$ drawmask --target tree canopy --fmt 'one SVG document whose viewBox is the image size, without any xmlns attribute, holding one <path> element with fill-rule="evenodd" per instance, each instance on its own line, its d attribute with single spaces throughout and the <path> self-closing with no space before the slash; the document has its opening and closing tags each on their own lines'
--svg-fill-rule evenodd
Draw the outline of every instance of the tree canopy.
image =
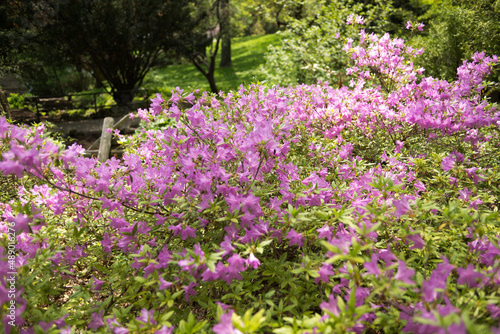
<svg viewBox="0 0 500 334">
<path fill-rule="evenodd" d="M 31 16 L 36 19 L 30 27 L 37 37 L 32 40 L 37 44 L 48 46 L 58 51 L 60 56 L 78 68 L 88 68 L 96 78 L 104 79 L 117 103 L 124 104 L 130 102 L 133 96 L 133 90 L 139 87 L 148 71 L 162 53 L 174 50 L 178 44 L 184 42 L 185 35 L 180 32 L 190 29 L 194 23 L 191 16 L 193 0 L 184 0 L 167 1 L 159 0 L 98 0 L 58 0 L 45 0 L 43 1 L 30 1 L 27 5 Z"/>
</svg>

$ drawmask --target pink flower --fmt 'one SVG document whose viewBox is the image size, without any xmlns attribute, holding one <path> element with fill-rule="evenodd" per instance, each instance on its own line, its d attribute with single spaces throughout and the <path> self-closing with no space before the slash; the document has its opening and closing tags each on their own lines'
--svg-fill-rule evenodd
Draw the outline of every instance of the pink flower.
<svg viewBox="0 0 500 334">
<path fill-rule="evenodd" d="M 292 228 L 288 233 L 286 237 L 286 238 L 290 240 L 289 244 L 290 246 L 296 244 L 300 247 L 303 245 L 303 238 L 302 234 L 297 232 Z"/>
<path fill-rule="evenodd" d="M 91 329 L 96 330 L 101 327 L 105 325 L 103 319 L 103 314 L 104 310 L 102 310 L 98 313 L 94 312 L 91 316 L 92 320 L 89 324 L 88 327 Z"/>
<path fill-rule="evenodd" d="M 315 278 L 315 283 L 317 284 L 321 281 L 325 283 L 327 283 L 329 280 L 329 276 L 334 275 L 333 267 L 332 264 L 329 264 L 323 263 L 321 268 L 318 271 L 319 277 Z"/>
<path fill-rule="evenodd" d="M 412 27 L 412 22 L 411 21 L 407 21 L 406 28 L 407 29 L 411 29 Z"/>
<path fill-rule="evenodd" d="M 257 269 L 259 267 L 260 263 L 260 262 L 255 256 L 253 253 L 250 253 L 249 257 L 246 262 L 248 263 L 246 264 L 254 269 Z"/>
<path fill-rule="evenodd" d="M 141 311 L 141 315 L 135 319 L 146 324 L 149 324 L 154 325 L 157 323 L 155 319 L 153 318 L 154 310 L 152 310 L 148 311 L 147 309 L 143 308 Z"/>
<path fill-rule="evenodd" d="M 186 240 L 189 237 L 196 238 L 196 231 L 195 229 L 188 226 L 186 226 L 186 228 L 181 232 L 182 240 Z"/>
<path fill-rule="evenodd" d="M 231 318 L 234 311 L 231 310 L 227 313 L 225 313 L 221 315 L 220 322 L 214 326 L 212 328 L 213 332 L 217 334 L 239 334 L 241 333 L 238 329 L 234 328 L 232 322 Z"/>
<path fill-rule="evenodd" d="M 408 269 L 404 261 L 399 260 L 398 263 L 399 264 L 397 273 L 396 274 L 395 279 L 397 279 L 403 282 L 410 284 L 414 284 L 416 283 L 409 278 L 414 275 L 415 271 L 412 269 Z"/>
<path fill-rule="evenodd" d="M 364 263 L 364 266 L 367 271 L 367 273 L 372 274 L 377 276 L 380 275 L 380 271 L 377 264 L 378 262 L 378 257 L 374 252 L 371 257 L 371 261 L 367 262 Z"/>
<path fill-rule="evenodd" d="M 459 276 L 459 278 L 457 281 L 458 284 L 467 284 L 470 288 L 476 287 L 479 285 L 478 280 L 482 279 L 485 275 L 483 274 L 474 270 L 474 266 L 472 264 L 468 264 L 468 265 L 465 269 L 463 268 L 457 268 L 457 272 Z"/>
<path fill-rule="evenodd" d="M 333 293 L 329 296 L 329 301 L 327 302 L 323 302 L 320 304 L 320 308 L 324 310 L 328 314 L 332 314 L 336 316 L 339 316 L 339 310 L 338 306 L 337 301 Z"/>
<path fill-rule="evenodd" d="M 187 301 L 189 301 L 189 298 L 192 296 L 196 295 L 196 290 L 194 290 L 194 287 L 198 285 L 198 283 L 192 282 L 185 286 L 184 287 L 185 294 L 186 300 Z"/>
<path fill-rule="evenodd" d="M 393 203 L 394 207 L 396 207 L 395 217 L 400 217 L 410 211 L 410 205 L 408 199 L 408 197 L 403 195 L 401 199 L 402 200 L 394 200 Z"/>
<path fill-rule="evenodd" d="M 319 232 L 318 237 L 319 239 L 324 238 L 328 239 L 328 240 L 332 238 L 332 233 L 330 228 L 331 227 L 326 224 L 322 227 L 315 230 L 318 232 Z"/>
<path fill-rule="evenodd" d="M 357 15 L 356 16 L 355 23 L 360 24 L 360 25 L 364 24 L 364 17 Z"/>
<path fill-rule="evenodd" d="M 159 279 L 160 283 L 159 288 L 161 290 L 165 290 L 171 287 L 173 284 L 163 279 L 163 278 L 160 274 Z"/>
<path fill-rule="evenodd" d="M 445 172 L 450 170 L 454 167 L 455 163 L 455 156 L 454 156 L 451 155 L 446 157 L 442 160 L 441 165 L 442 168 Z"/>
<path fill-rule="evenodd" d="M 101 280 L 100 280 L 96 278 L 92 275 L 93 279 L 92 290 L 95 291 L 101 291 L 102 287 L 102 285 L 106 282 Z"/>
</svg>

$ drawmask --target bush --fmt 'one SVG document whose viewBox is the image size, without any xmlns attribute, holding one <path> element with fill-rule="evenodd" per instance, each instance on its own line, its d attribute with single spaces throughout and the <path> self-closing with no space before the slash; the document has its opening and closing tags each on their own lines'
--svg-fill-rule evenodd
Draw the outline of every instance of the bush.
<svg viewBox="0 0 500 334">
<path fill-rule="evenodd" d="M 365 3 L 349 0 L 345 1 L 319 1 L 316 13 L 307 17 L 298 19 L 291 19 L 286 30 L 279 32 L 281 44 L 276 46 L 271 45 L 266 56 L 266 63 L 263 70 L 271 84 L 288 85 L 293 84 L 316 84 L 318 80 L 325 81 L 341 85 L 345 79 L 345 70 L 348 66 L 348 57 L 342 49 L 346 38 L 357 39 L 357 30 L 344 23 L 349 19 L 366 22 L 368 32 L 382 32 L 388 24 L 388 16 L 391 8 L 383 1 L 376 1 Z"/>
<path fill-rule="evenodd" d="M 472 1 L 464 0 L 457 0 L 453 1 L 445 1 L 436 6 L 429 12 L 430 22 L 428 34 L 424 36 L 417 36 L 411 43 L 419 48 L 424 47 L 426 51 L 424 55 L 417 60 L 418 65 L 426 68 L 426 75 L 449 80 L 455 80 L 457 75 L 456 70 L 466 59 L 470 59 L 476 51 L 484 51 L 489 54 L 500 54 L 500 44 L 496 42 L 500 39 L 500 2 L 489 0 Z M 499 83 L 498 73 L 494 80 Z"/>
<path fill-rule="evenodd" d="M 24 108 L 25 96 L 24 94 L 11 93 L 7 99 L 9 104 L 9 107 L 15 109 L 20 109 Z"/>
<path fill-rule="evenodd" d="M 2 277 L 15 268 L 15 297 L 7 293 L 14 281 L 3 278 L 0 292 L 5 331 L 12 330 L 12 321 L 27 332 L 90 331 L 121 333 L 193 333 L 197 332 L 240 333 L 451 332 L 498 332 L 500 271 L 499 223 L 499 112 L 480 97 L 482 81 L 498 60 L 478 53 L 458 69 L 458 81 L 450 82 L 429 78 L 417 79 L 421 70 L 414 70 L 411 61 L 420 52 L 406 46 L 403 40 L 361 32 L 357 46 L 349 41 L 345 47 L 353 60 L 351 85 L 336 89 L 326 84 L 288 87 L 253 85 L 228 94 L 195 96 L 176 89 L 168 102 L 157 96 L 148 110 L 139 110 L 137 115 L 147 123 L 169 116 L 157 130 L 154 125 L 128 140 L 123 160 L 112 158 L 105 163 L 81 156 L 82 148 L 75 145 L 62 152 L 36 130 L 12 126 L 0 118 L 0 138 L 4 146 L 0 170 L 23 179 L 40 179 L 46 184 L 19 188 L 19 199 L 2 204 Z M 11 299 L 16 302 L 12 315 L 9 310 Z"/>
</svg>

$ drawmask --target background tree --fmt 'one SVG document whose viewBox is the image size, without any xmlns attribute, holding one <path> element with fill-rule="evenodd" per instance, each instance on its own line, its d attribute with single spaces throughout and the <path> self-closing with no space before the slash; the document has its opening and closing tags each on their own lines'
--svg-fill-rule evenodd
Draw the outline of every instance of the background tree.
<svg viewBox="0 0 500 334">
<path fill-rule="evenodd" d="M 191 28 L 190 1 L 186 0 L 167 1 L 159 0 L 123 0 L 119 1 L 109 0 L 47 0 L 30 2 L 33 17 L 42 18 L 34 28 L 38 45 L 50 46 L 70 63 L 80 68 L 88 68 L 96 78 L 101 75 L 118 105 L 132 101 L 134 90 L 140 87 L 145 76 L 161 54 L 172 49 L 179 43 L 180 31 Z"/>
<path fill-rule="evenodd" d="M 473 1 L 465 0 L 448 0 L 432 7 L 428 14 L 430 23 L 426 34 L 417 36 L 411 42 L 417 47 L 424 47 L 425 53 L 417 60 L 418 65 L 426 68 L 426 74 L 443 79 L 452 80 L 456 79 L 457 74 L 456 69 L 465 59 L 469 59 L 475 52 L 485 51 L 489 55 L 500 55 L 500 1 L 492 0 L 477 0 Z"/>
<path fill-rule="evenodd" d="M 20 9 L 21 5 L 18 1 L 5 0 L 7 1 L 0 3 L 0 76 L 12 66 L 13 62 L 13 58 L 15 58 L 16 45 L 12 37 L 16 28 L 16 24 L 13 19 L 17 16 L 16 12 Z"/>
<path fill-rule="evenodd" d="M 180 39 L 184 42 L 177 44 L 177 52 L 188 58 L 207 80 L 210 86 L 211 91 L 215 93 L 219 92 L 215 79 L 216 59 L 221 43 L 223 36 L 221 29 L 221 22 L 225 19 L 223 11 L 225 6 L 229 4 L 229 0 L 201 0 L 195 2 L 191 8 L 191 19 L 194 24 L 187 29 L 182 30 L 183 38 Z"/>
<path fill-rule="evenodd" d="M 318 9 L 318 0 L 232 0 L 231 5 L 232 12 L 231 19 L 231 27 L 233 36 L 240 36 L 257 35 L 274 33 L 287 27 L 291 20 L 303 18 L 309 16 Z"/>
<path fill-rule="evenodd" d="M 291 85 L 299 83 L 313 84 L 320 80 L 341 85 L 349 58 L 342 49 L 345 43 L 345 38 L 358 39 L 358 30 L 345 23 L 351 15 L 363 16 L 365 22 L 364 26 L 367 32 L 383 32 L 389 23 L 388 18 L 392 8 L 389 2 L 382 0 L 364 1 L 355 1 L 351 0 L 337 1 L 318 0 L 315 6 L 309 6 L 303 9 L 302 15 L 297 15 L 297 18 L 291 18 L 286 29 L 279 33 L 281 37 L 281 45 L 270 46 L 266 59 L 266 63 L 263 69 L 270 83 L 282 85 Z M 335 37 L 341 35 L 343 39 Z"/>
<path fill-rule="evenodd" d="M 63 58 L 57 55 L 58 49 L 51 46 L 44 42 L 35 42 L 35 37 L 37 33 L 37 27 L 43 26 L 47 19 L 47 15 L 35 15 L 34 8 L 38 12 L 47 11 L 46 2 L 31 3 L 27 1 L 9 0 L 0 3 L 0 76 L 3 73 L 10 73 L 20 77 L 33 93 L 43 95 L 47 95 L 60 93 L 61 86 L 53 82 L 53 73 L 55 73 L 55 66 L 61 67 L 65 65 Z"/>
</svg>

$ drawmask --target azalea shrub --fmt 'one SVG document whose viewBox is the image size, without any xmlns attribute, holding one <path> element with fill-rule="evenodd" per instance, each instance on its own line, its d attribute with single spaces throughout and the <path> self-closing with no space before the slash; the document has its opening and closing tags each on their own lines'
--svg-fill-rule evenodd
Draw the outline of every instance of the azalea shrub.
<svg viewBox="0 0 500 334">
<path fill-rule="evenodd" d="M 365 33 L 361 28 L 358 43 L 346 39 L 344 48 L 351 60 L 349 85 L 334 89 L 328 82 L 290 87 L 255 85 L 216 95 L 175 90 L 168 101 L 157 95 L 149 109 L 136 112 L 146 126 L 131 138 L 115 133 L 125 149 L 124 157 L 102 163 L 82 155 L 84 150 L 77 144 L 62 150 L 44 134 L 43 128 L 16 127 L 0 117 L 0 169 L 6 176 L 18 178 L 16 196 L 3 196 L 1 207 L 0 311 L 4 332 L 41 333 L 99 332 L 104 333 L 395 333 L 499 333 L 500 305 L 499 131 L 500 111 L 483 97 L 483 78 L 498 67 L 498 57 L 477 53 L 457 69 L 457 81 L 449 82 L 424 76 L 424 69 L 414 69 L 411 61 L 423 51 L 408 47 L 402 39 Z"/>
</svg>

